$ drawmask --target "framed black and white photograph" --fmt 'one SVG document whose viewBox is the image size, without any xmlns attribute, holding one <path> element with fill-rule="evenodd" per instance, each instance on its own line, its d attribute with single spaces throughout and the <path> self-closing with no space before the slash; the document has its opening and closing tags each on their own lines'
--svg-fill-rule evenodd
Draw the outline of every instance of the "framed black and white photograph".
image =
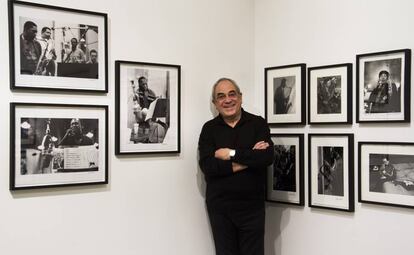
<svg viewBox="0 0 414 255">
<path fill-rule="evenodd" d="M 346 64 L 341 64 L 325 66 L 321 66 L 308 68 L 308 120 L 309 124 L 352 124 L 352 64 L 348 63 Z"/>
<path fill-rule="evenodd" d="M 9 4 L 10 62 L 10 83 L 11 89 L 86 91 L 93 92 L 107 93 L 108 75 L 107 14 L 89 11 L 11 0 Z"/>
<path fill-rule="evenodd" d="M 357 107 L 356 116 L 356 121 L 361 123 L 366 122 L 410 122 L 410 93 L 411 71 L 411 49 L 397 50 L 357 55 L 356 60 L 357 64 L 356 71 L 357 72 L 356 79 L 357 84 L 356 103 Z"/>
<path fill-rule="evenodd" d="M 378 142 L 358 142 L 359 151 L 358 154 L 359 158 L 358 162 L 359 168 L 359 180 L 358 184 L 359 190 L 359 202 L 394 206 L 414 208 L 414 143 Z"/>
<path fill-rule="evenodd" d="M 309 205 L 310 207 L 331 209 L 352 212 L 354 211 L 354 155 L 353 147 L 354 143 L 354 138 L 353 134 L 309 134 L 308 144 L 309 148 L 308 166 L 309 170 Z"/>
<path fill-rule="evenodd" d="M 108 123 L 108 107 L 100 105 L 75 105 L 20 103 L 10 103 L 11 118 L 10 125 L 11 130 L 10 141 L 10 189 L 13 190 L 91 184 L 108 184 L 108 155 L 107 151 Z"/>
<path fill-rule="evenodd" d="M 306 88 L 305 84 L 306 76 L 306 64 L 296 64 L 294 65 L 289 65 L 265 68 L 265 118 L 269 124 L 305 124 L 305 102 Z"/>
<path fill-rule="evenodd" d="M 267 201 L 289 204 L 299 205 L 304 206 L 304 134 L 272 134 L 271 138 L 274 144 L 275 159 L 272 165 L 268 167 L 267 180 Z"/>
<path fill-rule="evenodd" d="M 180 153 L 180 77 L 181 67 L 177 65 L 125 61 L 116 61 L 116 114 L 115 118 L 116 124 L 116 154 L 171 153 Z"/>
</svg>

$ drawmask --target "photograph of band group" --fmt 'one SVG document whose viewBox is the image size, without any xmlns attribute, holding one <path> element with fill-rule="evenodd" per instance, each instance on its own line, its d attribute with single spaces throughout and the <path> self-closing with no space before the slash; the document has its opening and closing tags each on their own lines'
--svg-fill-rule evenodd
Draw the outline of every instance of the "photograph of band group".
<svg viewBox="0 0 414 255">
<path fill-rule="evenodd" d="M 98 35 L 98 27 L 85 24 L 73 24 L 63 23 L 53 20 L 43 20 L 25 17 L 20 17 L 20 74 L 25 75 L 36 75 L 98 79 L 98 56 L 99 52 Z"/>
<path fill-rule="evenodd" d="M 107 106 L 69 106 L 65 105 L 33 104 L 12 103 L 11 107 L 13 123 L 12 136 L 14 141 L 11 145 L 12 156 L 11 179 L 11 189 L 38 186 L 44 186 L 99 182 L 104 182 L 106 178 L 106 135 L 106 111 Z"/>
<path fill-rule="evenodd" d="M 10 64 L 12 73 L 11 82 L 11 89 L 21 89 L 25 88 L 36 89 L 76 90 L 84 91 L 107 92 L 107 15 L 88 11 L 17 1 L 9 1 L 9 21 L 11 44 Z"/>
</svg>

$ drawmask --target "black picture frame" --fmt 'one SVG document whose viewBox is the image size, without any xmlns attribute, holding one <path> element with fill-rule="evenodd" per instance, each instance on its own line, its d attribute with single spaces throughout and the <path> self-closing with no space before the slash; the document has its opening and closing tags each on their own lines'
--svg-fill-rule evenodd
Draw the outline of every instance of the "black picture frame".
<svg viewBox="0 0 414 255">
<path fill-rule="evenodd" d="M 272 165 L 269 166 L 267 170 L 267 184 L 266 201 L 285 204 L 304 206 L 304 134 L 271 134 L 271 138 L 274 143 L 275 155 L 275 160 Z"/>
<path fill-rule="evenodd" d="M 309 207 L 314 208 L 329 209 L 348 212 L 354 212 L 354 151 L 353 147 L 354 143 L 354 134 L 308 134 L 308 151 L 309 155 L 308 160 L 308 177 Z"/>
<path fill-rule="evenodd" d="M 410 122 L 411 95 L 411 49 L 394 50 L 356 55 L 356 122 L 361 123 L 403 122 Z"/>
<path fill-rule="evenodd" d="M 116 103 L 115 120 L 115 155 L 140 154 L 180 153 L 180 104 L 181 66 L 179 65 L 118 60 L 115 63 L 115 99 Z M 147 92 L 141 91 L 139 81 L 144 76 L 146 82 Z M 148 94 L 147 100 L 144 99 L 144 93 Z"/>
<path fill-rule="evenodd" d="M 51 104 L 11 102 L 10 109 L 10 190 L 16 190 L 97 184 L 108 184 L 108 106 L 104 105 Z"/>
<path fill-rule="evenodd" d="M 280 66 L 268 67 L 264 69 L 265 75 L 265 118 L 269 125 L 284 124 L 290 125 L 293 124 L 306 125 L 306 63 L 297 64 Z M 282 100 L 277 100 L 276 97 L 282 98 Z"/>
<path fill-rule="evenodd" d="M 10 84 L 11 90 L 67 91 L 74 92 L 85 92 L 108 93 L 108 35 L 107 14 L 103 13 L 68 8 L 28 2 L 9 0 L 8 5 L 9 14 Z M 43 29 L 46 31 L 44 37 L 42 33 Z M 50 39 L 46 33 L 49 32 Z"/>
<path fill-rule="evenodd" d="M 402 142 L 370 142 L 360 141 L 358 145 L 358 201 L 362 203 L 399 207 L 414 209 L 414 143 Z"/>
<path fill-rule="evenodd" d="M 308 124 L 352 124 L 352 63 L 345 63 L 343 64 L 327 65 L 308 68 Z"/>
</svg>

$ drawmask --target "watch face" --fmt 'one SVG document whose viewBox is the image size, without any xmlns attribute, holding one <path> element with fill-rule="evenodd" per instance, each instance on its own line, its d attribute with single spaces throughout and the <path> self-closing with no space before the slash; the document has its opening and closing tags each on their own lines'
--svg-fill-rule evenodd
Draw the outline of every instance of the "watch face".
<svg viewBox="0 0 414 255">
<path fill-rule="evenodd" d="M 234 157 L 236 152 L 235 150 L 230 150 L 230 154 L 229 152 L 230 157 Z"/>
</svg>

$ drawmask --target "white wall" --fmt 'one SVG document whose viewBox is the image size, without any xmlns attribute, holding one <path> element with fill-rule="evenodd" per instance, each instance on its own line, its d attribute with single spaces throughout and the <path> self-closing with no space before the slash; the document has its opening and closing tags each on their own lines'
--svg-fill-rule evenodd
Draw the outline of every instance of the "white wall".
<svg viewBox="0 0 414 255">
<path fill-rule="evenodd" d="M 253 0 L 126 0 L 120 1 L 46 0 L 41 3 L 108 13 L 109 21 L 109 93 L 105 95 L 57 93 L 36 93 L 9 91 L 9 84 L 7 0 L 0 0 L 0 60 L 0 114 L 1 118 L 0 157 L 1 166 L 0 177 L 0 254 L 20 255 L 25 254 L 103 254 L 188 254 L 213 254 L 214 249 L 204 205 L 204 186 L 201 174 L 197 166 L 197 141 L 202 124 L 213 116 L 210 106 L 210 91 L 212 83 L 221 76 L 228 76 L 238 80 L 246 96 L 254 93 L 253 20 Z M 9 192 L 9 105 L 10 101 L 60 103 L 105 104 L 110 106 L 109 157 L 110 185 L 104 186 L 61 188 L 15 192 Z M 177 156 L 144 156 L 114 157 L 114 60 L 125 60 L 177 64 L 182 65 L 181 126 L 182 141 L 181 154 Z M 256 111 L 261 107 L 253 108 L 254 98 L 245 97 L 246 109 Z"/>
<path fill-rule="evenodd" d="M 354 76 L 356 54 L 382 51 L 405 48 L 414 48 L 414 37 L 412 31 L 414 2 L 409 0 L 311 0 L 255 0 L 255 98 L 256 106 L 263 110 L 264 80 L 264 67 L 300 63 L 307 63 L 307 67 L 350 62 L 354 64 Z M 356 203 L 355 213 L 347 213 L 325 210 L 309 209 L 306 189 L 306 205 L 303 209 L 280 205 L 270 205 L 267 210 L 266 243 L 267 255 L 289 255 L 374 254 L 379 255 L 412 253 L 413 210 Z M 414 142 L 414 134 L 412 124 L 393 124 L 363 125 L 353 124 L 352 127 L 342 125 L 326 127 L 306 127 L 272 128 L 273 132 L 289 133 L 346 132 L 355 133 L 355 145 L 359 141 L 407 141 Z M 305 139 L 305 162 L 307 162 L 307 139 Z M 357 196 L 357 182 L 355 182 L 355 191 Z M 355 159 L 357 159 L 357 149 L 355 149 Z M 355 161 L 355 169 L 357 172 L 357 161 Z"/>
</svg>

